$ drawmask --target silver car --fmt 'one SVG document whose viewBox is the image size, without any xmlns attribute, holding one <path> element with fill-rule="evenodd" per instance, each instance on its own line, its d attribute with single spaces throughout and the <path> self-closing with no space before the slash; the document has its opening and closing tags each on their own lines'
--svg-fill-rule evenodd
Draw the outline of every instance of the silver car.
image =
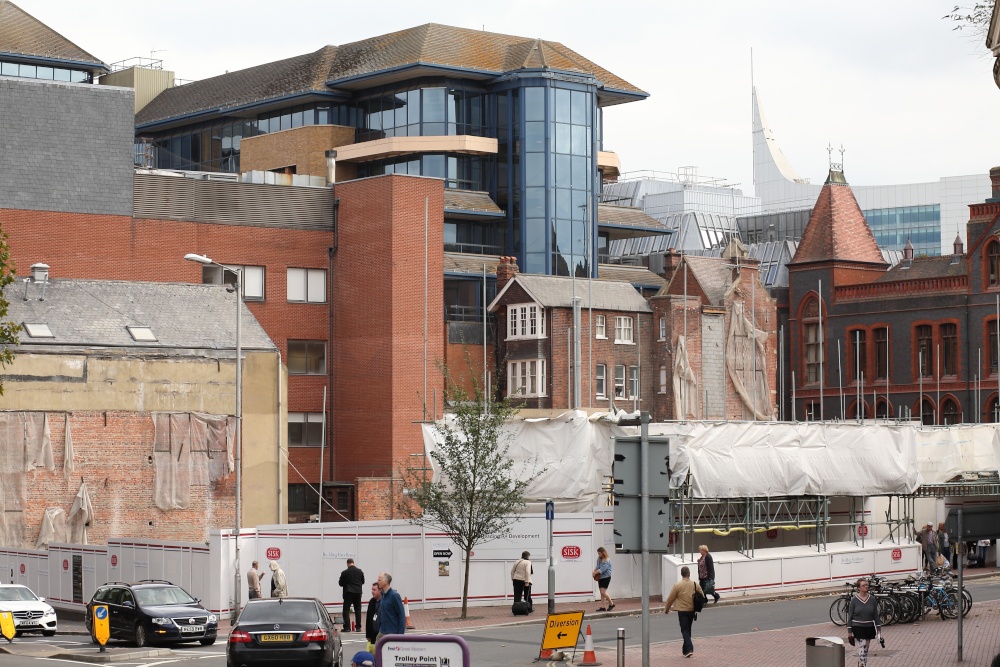
<svg viewBox="0 0 1000 667">
<path fill-rule="evenodd" d="M 47 603 L 44 598 L 38 596 L 26 586 L 14 584 L 0 584 L 0 610 L 13 612 L 16 633 L 39 632 L 46 636 L 52 636 L 56 634 L 57 628 L 57 616 L 54 608 Z"/>
</svg>

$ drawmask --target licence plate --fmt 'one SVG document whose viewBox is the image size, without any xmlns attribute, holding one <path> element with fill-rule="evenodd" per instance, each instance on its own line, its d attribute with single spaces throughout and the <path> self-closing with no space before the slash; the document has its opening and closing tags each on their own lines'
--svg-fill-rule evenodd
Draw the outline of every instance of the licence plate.
<svg viewBox="0 0 1000 667">
<path fill-rule="evenodd" d="M 36 626 L 36 627 L 40 625 L 38 621 L 30 620 L 23 620 L 15 619 L 15 626 L 27 626 L 29 627 Z"/>
<path fill-rule="evenodd" d="M 192 625 L 190 626 L 181 626 L 180 628 L 181 632 L 188 633 L 202 633 L 206 630 L 204 625 Z"/>
<path fill-rule="evenodd" d="M 276 634 L 271 633 L 267 634 L 260 634 L 260 642 L 292 642 L 295 637 L 291 634 Z"/>
</svg>

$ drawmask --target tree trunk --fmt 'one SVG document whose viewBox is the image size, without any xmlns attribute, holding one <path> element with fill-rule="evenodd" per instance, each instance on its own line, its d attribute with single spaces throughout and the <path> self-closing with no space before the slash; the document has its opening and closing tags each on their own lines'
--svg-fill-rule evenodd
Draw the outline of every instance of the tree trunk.
<svg viewBox="0 0 1000 667">
<path fill-rule="evenodd" d="M 468 598 L 470 571 L 470 565 L 471 549 L 466 549 L 464 552 L 464 561 L 465 565 L 463 591 L 461 619 L 467 619 Z"/>
</svg>

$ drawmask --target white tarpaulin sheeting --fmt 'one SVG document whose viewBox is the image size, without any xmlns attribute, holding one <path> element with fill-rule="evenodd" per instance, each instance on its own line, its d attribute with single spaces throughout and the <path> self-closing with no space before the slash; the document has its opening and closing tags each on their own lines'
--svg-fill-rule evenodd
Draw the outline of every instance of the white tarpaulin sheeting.
<svg viewBox="0 0 1000 667">
<path fill-rule="evenodd" d="M 805 495 L 850 496 L 909 494 L 921 485 L 946 482 L 968 471 L 997 471 L 1000 458 L 1000 430 L 993 424 L 946 427 L 923 427 L 913 424 L 695 422 L 679 423 L 650 423 L 649 434 L 671 436 L 672 486 L 682 484 L 689 472 L 693 495 L 702 498 L 766 497 Z M 571 411 L 550 419 L 518 420 L 508 426 L 513 437 L 509 454 L 518 465 L 537 461 L 538 469 L 546 469 L 528 489 L 529 508 L 532 502 L 553 497 L 559 504 L 559 511 L 581 511 L 593 505 L 612 470 L 613 435 L 638 434 L 639 427 L 622 427 L 607 418 Z M 432 426 L 424 424 L 424 441 L 427 454 L 435 447 L 436 434 Z"/>
</svg>

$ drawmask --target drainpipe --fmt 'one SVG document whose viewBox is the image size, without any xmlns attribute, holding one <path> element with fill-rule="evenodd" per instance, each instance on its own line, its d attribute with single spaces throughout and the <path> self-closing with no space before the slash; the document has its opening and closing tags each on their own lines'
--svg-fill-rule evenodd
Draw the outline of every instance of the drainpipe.
<svg viewBox="0 0 1000 667">
<path fill-rule="evenodd" d="M 324 447 L 329 446 L 331 454 L 329 458 L 327 478 L 334 481 L 335 437 L 333 423 L 335 395 L 333 353 L 334 310 L 333 293 L 333 260 L 339 246 L 339 200 L 336 196 L 336 150 L 327 150 L 325 153 L 327 168 L 326 180 L 332 196 L 332 219 L 333 245 L 328 248 L 328 273 L 327 288 L 328 320 L 327 369 L 330 389 L 329 404 L 329 409 L 324 401 L 323 411 L 329 410 L 326 422 L 328 426 L 326 436 L 329 442 L 324 442 Z M 322 500 L 323 496 L 323 489 L 321 485 L 319 492 Z M 320 471 L 321 479 L 324 472 Z"/>
<path fill-rule="evenodd" d="M 280 524 L 283 506 L 282 491 L 281 492 L 283 476 L 281 471 L 282 449 L 282 424 L 281 420 L 282 408 L 282 399 L 281 395 L 282 387 L 282 362 L 280 348 L 277 351 L 277 398 L 276 439 L 277 449 L 276 453 L 277 485 L 277 512 L 275 523 Z"/>
</svg>

